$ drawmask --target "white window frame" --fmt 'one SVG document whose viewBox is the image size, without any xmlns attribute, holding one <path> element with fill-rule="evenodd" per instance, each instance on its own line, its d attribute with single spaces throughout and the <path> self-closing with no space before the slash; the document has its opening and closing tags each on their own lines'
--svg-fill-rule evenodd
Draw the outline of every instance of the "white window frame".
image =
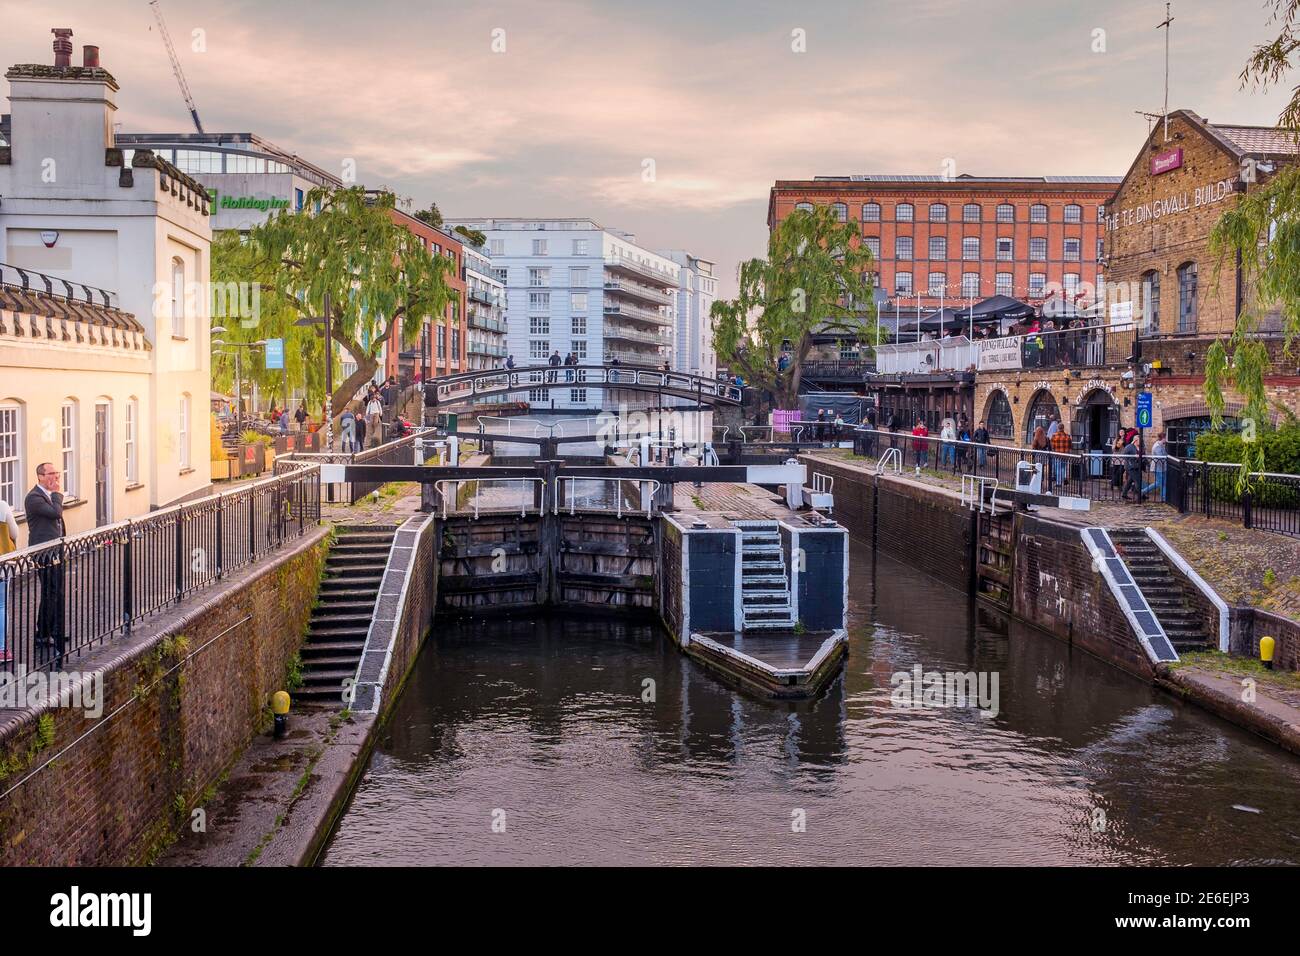
<svg viewBox="0 0 1300 956">
<path fill-rule="evenodd" d="M 67 399 L 61 403 L 60 434 L 60 461 L 62 484 L 62 491 L 66 499 L 78 498 L 79 484 L 79 464 L 77 451 L 78 445 L 79 403 L 74 399 Z"/>
<path fill-rule="evenodd" d="M 138 422 L 138 400 L 134 397 L 130 397 L 124 405 L 124 449 L 125 479 L 128 486 L 139 484 L 138 471 L 138 440 L 137 436 Z"/>
<path fill-rule="evenodd" d="M 544 256 L 548 255 L 548 240 L 544 238 L 534 238 L 532 241 L 532 254 L 535 256 Z"/>
<path fill-rule="evenodd" d="M 583 335 L 587 335 L 587 315 L 571 315 L 571 334 L 575 336 Z"/>
<path fill-rule="evenodd" d="M 576 313 L 585 313 L 588 307 L 588 297 L 586 292 L 572 292 L 570 295 L 570 311 Z"/>
<path fill-rule="evenodd" d="M 529 321 L 529 331 L 530 335 L 549 335 L 550 331 L 549 316 L 530 316 Z"/>
<path fill-rule="evenodd" d="M 191 410 L 191 397 L 189 393 L 181 393 L 178 411 L 178 465 L 181 470 L 187 470 L 191 468 L 191 458 L 189 421 Z"/>
<path fill-rule="evenodd" d="M 578 256 L 586 256 L 588 253 L 588 239 L 573 239 L 573 255 Z"/>
<path fill-rule="evenodd" d="M 185 263 L 180 257 L 173 257 L 171 264 L 171 333 L 174 338 L 186 338 L 188 322 L 185 305 Z"/>
<path fill-rule="evenodd" d="M 550 285 L 550 267 L 530 267 L 528 271 L 529 283 L 529 288 L 544 288 Z"/>
<path fill-rule="evenodd" d="M 13 402 L 0 403 L 0 498 L 9 503 L 15 512 L 21 512 L 23 508 L 22 492 L 24 479 L 23 457 L 25 448 L 24 441 L 24 405 Z"/>
<path fill-rule="evenodd" d="M 577 288 L 587 288 L 589 280 L 589 271 L 587 267 L 570 267 L 570 286 Z"/>
</svg>

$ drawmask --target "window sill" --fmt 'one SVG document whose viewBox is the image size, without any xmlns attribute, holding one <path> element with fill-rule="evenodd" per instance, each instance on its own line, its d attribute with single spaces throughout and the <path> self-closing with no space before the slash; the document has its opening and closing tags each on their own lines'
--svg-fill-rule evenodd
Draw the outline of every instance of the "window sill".
<svg viewBox="0 0 1300 956">
<path fill-rule="evenodd" d="M 173 341 L 180 342 L 188 342 L 189 338 L 188 336 L 172 334 L 170 337 Z"/>
<path fill-rule="evenodd" d="M 183 468 L 178 472 L 178 476 L 186 476 L 195 473 L 196 469 L 192 468 Z"/>
<path fill-rule="evenodd" d="M 129 492 L 141 489 L 145 487 L 144 483 L 136 482 L 125 485 L 124 492 Z"/>
</svg>

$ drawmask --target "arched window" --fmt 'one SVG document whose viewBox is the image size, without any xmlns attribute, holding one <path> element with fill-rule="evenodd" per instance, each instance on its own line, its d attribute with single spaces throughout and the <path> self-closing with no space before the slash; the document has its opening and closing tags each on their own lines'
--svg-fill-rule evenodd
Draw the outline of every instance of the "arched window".
<svg viewBox="0 0 1300 956">
<path fill-rule="evenodd" d="M 1160 273 L 1156 270 L 1151 270 L 1142 274 L 1142 290 L 1146 319 L 1144 331 L 1151 333 L 1158 333 L 1160 325 Z"/>
<path fill-rule="evenodd" d="M 980 294 L 981 277 L 978 272 L 963 272 L 961 282 L 961 294 L 963 298 L 978 298 Z"/>
<path fill-rule="evenodd" d="M 185 269 L 183 261 L 178 257 L 172 260 L 171 273 L 171 312 L 172 336 L 183 338 L 186 336 L 187 320 L 185 309 Z"/>
<path fill-rule="evenodd" d="M 881 217 L 881 208 L 879 204 L 875 202 L 863 203 L 862 210 L 862 222 L 879 222 Z"/>
<path fill-rule="evenodd" d="M 997 206 L 995 217 L 997 222 L 1002 223 L 1015 223 L 1015 210 L 1013 205 L 1009 203 L 1002 203 Z"/>
<path fill-rule="evenodd" d="M 1177 272 L 1179 295 L 1179 311 L 1178 332 L 1195 332 L 1197 328 L 1197 267 L 1195 262 L 1187 262 L 1178 267 Z"/>
<path fill-rule="evenodd" d="M 996 389 L 990 395 L 986 403 L 986 408 L 984 419 L 991 437 L 1005 439 L 1013 439 L 1014 431 L 1014 425 L 1012 409 L 1005 392 Z"/>
<path fill-rule="evenodd" d="M 1041 390 L 1035 394 L 1028 407 L 1025 420 L 1025 443 L 1028 447 L 1032 442 L 1036 427 L 1042 427 L 1046 431 L 1054 417 L 1059 417 L 1057 402 L 1050 392 L 1046 390 Z"/>
<path fill-rule="evenodd" d="M 1034 223 L 1046 223 L 1048 220 L 1048 210 L 1046 205 L 1040 203 L 1031 205 L 1029 222 Z"/>
<path fill-rule="evenodd" d="M 914 218 L 914 208 L 912 204 L 908 203 L 898 203 L 895 208 L 895 220 L 899 222 L 912 222 Z"/>
<path fill-rule="evenodd" d="M 929 222 L 947 222 L 948 218 L 948 209 L 946 205 L 942 203 L 932 203 L 929 208 Z"/>
<path fill-rule="evenodd" d="M 848 208 L 846 204 L 841 202 L 831 203 L 830 209 L 838 222 L 846 222 L 848 217 Z"/>
<path fill-rule="evenodd" d="M 813 204 L 805 201 L 795 203 L 795 210 L 811 212 L 814 208 Z"/>
<path fill-rule="evenodd" d="M 61 490 L 66 499 L 78 498 L 79 484 L 78 434 L 79 404 L 75 398 L 69 398 L 64 400 L 61 406 L 60 433 L 60 462 L 62 485 Z"/>
<path fill-rule="evenodd" d="M 1064 209 L 1064 221 L 1067 223 L 1080 223 L 1082 216 L 1082 209 L 1080 205 L 1076 204 L 1067 204 Z"/>
<path fill-rule="evenodd" d="M 24 450 L 23 419 L 24 406 L 15 399 L 0 400 L 0 500 L 7 502 L 17 513 L 23 510 Z"/>
<path fill-rule="evenodd" d="M 963 206 L 962 217 L 964 222 L 979 223 L 982 217 L 981 206 L 976 203 L 968 203 Z"/>
</svg>

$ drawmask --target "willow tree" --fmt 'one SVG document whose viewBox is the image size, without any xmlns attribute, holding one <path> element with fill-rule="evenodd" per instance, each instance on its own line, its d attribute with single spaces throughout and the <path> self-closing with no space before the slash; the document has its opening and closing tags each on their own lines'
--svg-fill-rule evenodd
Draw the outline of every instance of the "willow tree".
<svg viewBox="0 0 1300 956">
<path fill-rule="evenodd" d="M 1220 427 L 1225 404 L 1224 386 L 1231 385 L 1244 398 L 1241 484 L 1245 483 L 1250 472 L 1264 470 L 1263 445 L 1256 439 L 1259 431 L 1270 429 L 1270 406 L 1264 382 L 1270 365 L 1266 343 L 1254 336 L 1267 309 L 1280 311 L 1286 352 L 1291 353 L 1300 327 L 1300 167 L 1286 165 L 1264 183 L 1252 187 L 1216 223 L 1210 234 L 1210 252 L 1218 257 L 1217 273 L 1228 256 L 1236 257 L 1243 285 L 1252 291 L 1226 345 L 1220 338 L 1207 350 L 1205 394 L 1214 427 Z M 1240 77 L 1243 88 L 1253 86 L 1262 89 L 1282 83 L 1293 68 L 1292 58 L 1300 47 L 1297 21 L 1300 16 L 1300 0 L 1273 0 L 1273 20 L 1281 30 L 1272 42 L 1257 46 Z M 1300 87 L 1296 87 L 1279 118 L 1279 127 L 1300 141 Z M 1242 170 L 1248 181 L 1257 168 L 1252 165 Z"/>
<path fill-rule="evenodd" d="M 271 315 L 281 314 L 279 331 L 295 328 L 293 320 L 323 318 L 326 298 L 330 303 L 332 340 L 350 353 L 358 368 L 330 396 L 332 416 L 338 416 L 352 396 L 377 371 L 382 348 L 396 329 L 408 342 L 419 334 L 425 316 L 441 317 L 453 294 L 447 281 L 451 260 L 427 251 L 422 241 L 394 220 L 395 197 L 388 193 L 368 194 L 359 187 L 334 190 L 314 188 L 306 198 L 305 206 L 320 209 L 310 214 L 282 212 L 246 233 L 240 266 L 248 274 L 240 279 L 260 282 L 263 309 L 271 298 Z M 271 323 L 258 338 L 268 337 Z"/>
<path fill-rule="evenodd" d="M 864 348 L 875 333 L 875 313 L 870 276 L 872 256 L 861 240 L 857 222 L 840 222 L 828 207 L 820 206 L 810 210 L 796 210 L 778 224 L 769 237 L 767 258 L 744 261 L 738 271 L 739 287 L 736 299 L 715 301 L 710 311 L 714 324 L 714 348 L 720 360 L 743 375 L 748 383 L 771 393 L 777 408 L 795 409 L 804 365 L 816 334 L 836 334 L 857 340 Z"/>
</svg>

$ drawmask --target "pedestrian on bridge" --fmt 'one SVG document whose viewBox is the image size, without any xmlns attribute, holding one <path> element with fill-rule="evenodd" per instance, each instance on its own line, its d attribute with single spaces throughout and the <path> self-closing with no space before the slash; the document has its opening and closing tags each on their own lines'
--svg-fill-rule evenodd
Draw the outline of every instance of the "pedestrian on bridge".
<svg viewBox="0 0 1300 956">
<path fill-rule="evenodd" d="M 554 350 L 548 361 L 551 369 L 548 373 L 548 383 L 556 383 L 558 376 L 557 369 L 561 366 L 562 360 L 557 350 Z"/>
<path fill-rule="evenodd" d="M 377 445 L 381 442 L 382 428 L 382 413 L 383 409 L 378 390 L 372 394 L 366 409 L 367 426 L 366 431 L 370 438 L 371 446 Z"/>
</svg>

